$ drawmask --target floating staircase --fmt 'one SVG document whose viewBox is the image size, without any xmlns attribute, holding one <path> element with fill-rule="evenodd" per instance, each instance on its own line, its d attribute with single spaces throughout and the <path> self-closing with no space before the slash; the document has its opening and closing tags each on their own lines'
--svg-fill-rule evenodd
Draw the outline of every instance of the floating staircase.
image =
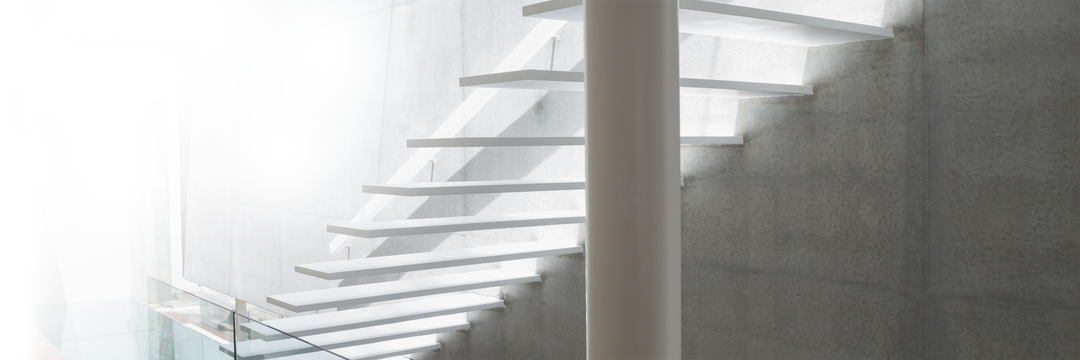
<svg viewBox="0 0 1080 360">
<path fill-rule="evenodd" d="M 468 293 L 394 303 L 389 305 L 384 305 L 266 321 L 261 323 L 249 323 L 241 325 L 255 339 L 270 341 L 289 339 L 289 335 L 302 337 L 414 320 L 476 311 L 503 308 L 503 300 Z"/>
<path fill-rule="evenodd" d="M 303 341 L 295 339 L 289 339 L 274 341 L 252 340 L 235 343 L 235 357 L 239 360 L 259 360 L 313 352 L 323 349 L 331 350 L 381 342 L 382 341 L 469 329 L 471 325 L 460 316 L 445 316 L 408 321 L 309 336 L 305 337 Z M 222 352 L 232 355 L 232 346 L 221 345 Z"/>
<path fill-rule="evenodd" d="M 296 312 L 302 312 L 365 304 L 424 296 L 449 293 L 541 281 L 540 276 L 529 272 L 500 270 L 481 271 L 422 278 L 316 290 L 271 296 L 267 298 L 268 303 Z"/>
<path fill-rule="evenodd" d="M 390 301 L 394 303 L 240 325 L 253 339 L 236 345 L 236 357 L 243 359 L 375 359 L 439 349 L 441 345 L 427 337 L 416 336 L 470 329 L 465 312 L 501 309 L 505 304 L 499 299 L 462 292 L 509 285 L 540 282 L 541 276 L 532 271 L 486 270 L 268 296 L 267 302 L 297 313 Z M 892 29 L 698 0 L 680 0 L 680 32 L 803 46 L 816 46 L 892 38 Z M 574 243 L 540 241 L 297 265 L 295 272 L 327 280 L 334 280 L 582 253 L 583 247 Z M 370 238 L 585 223 L 584 210 L 465 216 L 335 224 L 328 225 L 327 231 L 337 234 Z M 584 179 L 552 179 L 530 180 L 505 180 L 364 185 L 364 193 L 406 197 L 581 190 L 587 188 Z M 464 77 L 458 81 L 461 87 L 561 91 L 584 91 L 584 73 L 546 70 L 519 70 Z M 685 78 L 680 79 L 681 95 L 735 98 L 748 98 L 813 95 L 812 86 Z M 412 148 L 561 146 L 585 146 L 584 137 L 446 137 L 408 140 L 406 146 Z M 573 21 L 583 21 L 583 0 L 552 0 L 523 7 L 524 17 Z M 742 136 L 681 137 L 682 144 L 707 145 L 743 145 Z M 310 352 L 310 343 L 333 352 Z"/>
</svg>

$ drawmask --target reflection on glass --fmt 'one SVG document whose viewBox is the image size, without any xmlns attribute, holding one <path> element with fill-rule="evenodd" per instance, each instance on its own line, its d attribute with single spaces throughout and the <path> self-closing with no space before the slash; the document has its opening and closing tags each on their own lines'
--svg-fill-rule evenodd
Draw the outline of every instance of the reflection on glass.
<svg viewBox="0 0 1080 360">
<path fill-rule="evenodd" d="M 178 289 L 152 278 L 148 278 L 147 291 L 149 333 L 148 334 L 149 360 L 203 360 L 232 359 L 231 354 L 218 350 L 223 346 L 230 349 L 233 347 L 233 311 L 222 304 L 208 300 Z"/>
<path fill-rule="evenodd" d="M 296 356 L 306 359 L 319 359 L 336 360 L 345 358 L 235 312 L 233 308 L 220 300 L 215 301 L 206 297 L 194 295 L 152 278 L 148 278 L 147 295 L 149 360 L 265 359 Z"/>
</svg>

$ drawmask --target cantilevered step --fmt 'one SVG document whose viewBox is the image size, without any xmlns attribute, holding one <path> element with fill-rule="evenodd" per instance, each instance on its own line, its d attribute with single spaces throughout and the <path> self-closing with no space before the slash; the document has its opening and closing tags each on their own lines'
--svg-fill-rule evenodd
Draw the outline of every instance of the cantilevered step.
<svg viewBox="0 0 1080 360">
<path fill-rule="evenodd" d="M 744 140 L 742 136 L 684 136 L 680 138 L 680 145 L 744 145 Z"/>
<path fill-rule="evenodd" d="M 570 243 L 536 241 L 522 243 L 451 250 L 390 256 L 372 257 L 359 259 L 308 264 L 295 266 L 296 272 L 328 280 L 334 280 L 357 277 L 459 266 L 569 254 L 583 252 L 583 247 Z"/>
<path fill-rule="evenodd" d="M 847 22 L 698 0 L 679 0 L 679 31 L 685 33 L 804 46 L 819 46 L 861 41 L 887 39 L 894 38 L 892 29 Z M 526 6 L 522 9 L 525 17 L 544 18 L 579 22 L 583 21 L 584 9 L 582 0 L 552 0 Z"/>
<path fill-rule="evenodd" d="M 490 270 L 432 277 L 385 282 L 268 296 L 266 302 L 294 312 L 301 312 L 409 298 L 423 296 L 540 281 L 540 276 L 531 272 L 500 270 Z"/>
<path fill-rule="evenodd" d="M 363 192 L 368 193 L 403 196 L 428 196 L 495 193 L 571 190 L 585 190 L 585 179 L 551 179 L 549 180 L 516 180 L 445 182 L 363 185 Z"/>
<path fill-rule="evenodd" d="M 561 211 L 511 214 L 432 218 L 328 225 L 327 231 L 333 233 L 368 238 L 441 233 L 508 228 L 585 223 L 585 212 L 581 210 Z"/>
<path fill-rule="evenodd" d="M 407 301 L 384 305 L 272 320 L 259 323 L 253 322 L 240 325 L 255 338 L 266 341 L 273 341 L 291 338 L 287 334 L 300 337 L 361 328 L 467 312 L 501 308 L 505 305 L 500 299 L 465 293 Z"/>
<path fill-rule="evenodd" d="M 407 147 L 412 148 L 447 147 L 515 147 L 538 146 L 582 146 L 585 142 L 584 137 L 465 137 L 461 138 L 443 138 L 411 139 L 407 140 Z M 686 145 L 743 145 L 743 137 L 739 136 L 685 136 L 680 138 L 681 144 Z"/>
<path fill-rule="evenodd" d="M 537 146 L 582 146 L 585 142 L 584 137 L 465 137 L 461 138 L 437 138 L 415 139 L 408 139 L 406 145 L 409 148 L 452 147 L 514 147 Z"/>
<path fill-rule="evenodd" d="M 332 350 L 333 354 L 325 352 L 316 352 L 276 358 L 282 360 L 341 360 L 342 357 L 352 360 L 372 360 L 436 350 L 441 348 L 440 344 L 434 340 L 421 337 L 422 338 L 414 338 L 394 340 L 383 342 L 336 349 Z"/>
<path fill-rule="evenodd" d="M 283 340 L 274 341 L 252 340 L 235 343 L 236 354 L 235 358 L 239 360 L 257 360 L 274 358 L 298 354 L 315 352 L 324 349 L 328 350 L 393 340 L 470 329 L 470 323 L 461 316 L 447 316 L 415 320 L 304 337 L 303 341 L 292 338 Z M 220 350 L 229 355 L 233 355 L 233 344 L 220 345 Z"/>
<path fill-rule="evenodd" d="M 465 77 L 459 79 L 459 86 L 466 87 L 549 90 L 584 91 L 584 72 L 572 72 L 528 69 L 523 70 Z M 681 95 L 694 96 L 707 96 L 731 98 L 749 98 L 806 95 L 813 95 L 813 90 L 811 86 L 702 79 L 680 78 Z"/>
</svg>

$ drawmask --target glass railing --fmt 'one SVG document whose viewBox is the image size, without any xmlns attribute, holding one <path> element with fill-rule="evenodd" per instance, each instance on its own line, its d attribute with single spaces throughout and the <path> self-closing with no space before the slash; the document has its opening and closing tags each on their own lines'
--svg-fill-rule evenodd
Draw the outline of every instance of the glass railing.
<svg viewBox="0 0 1080 360">
<path fill-rule="evenodd" d="M 271 359 L 276 358 L 289 359 L 336 360 L 346 358 L 238 313 L 228 304 L 184 291 L 152 278 L 148 278 L 147 290 L 148 314 L 148 336 L 149 360 Z"/>
<path fill-rule="evenodd" d="M 230 359 L 234 357 L 220 351 L 219 347 L 224 345 L 231 348 L 235 342 L 232 331 L 233 311 L 222 304 L 216 303 L 176 288 L 170 285 L 152 278 L 148 278 L 147 287 L 147 305 L 152 310 L 148 312 L 148 330 L 149 359 L 154 360 L 207 359 L 205 360 Z"/>
</svg>

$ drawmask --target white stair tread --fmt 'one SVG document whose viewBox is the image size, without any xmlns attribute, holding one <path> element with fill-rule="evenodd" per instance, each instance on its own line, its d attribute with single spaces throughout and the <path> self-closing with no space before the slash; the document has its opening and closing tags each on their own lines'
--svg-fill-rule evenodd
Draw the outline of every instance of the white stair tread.
<svg viewBox="0 0 1080 360">
<path fill-rule="evenodd" d="M 527 69 L 522 70 L 465 77 L 459 79 L 459 85 L 463 87 L 472 87 L 491 88 L 584 91 L 584 73 L 559 71 Z M 812 86 L 703 79 L 680 78 L 681 95 L 692 96 L 710 96 L 732 98 L 746 98 L 809 95 L 813 94 Z"/>
<path fill-rule="evenodd" d="M 427 351 L 437 350 L 441 348 L 438 342 L 424 337 L 416 338 L 401 339 L 337 349 L 332 350 L 333 354 L 322 352 L 309 353 L 276 358 L 282 360 L 340 360 L 344 358 L 352 360 L 367 360 L 384 359 L 389 357 L 412 354 Z"/>
<path fill-rule="evenodd" d="M 893 38 L 893 29 L 828 19 L 699 0 L 680 0 L 679 21 L 679 32 L 686 33 L 804 46 L 819 46 L 861 41 L 887 39 Z M 583 21 L 584 9 L 582 0 L 553 0 L 525 6 L 522 14 L 527 17 L 544 18 L 579 22 Z"/>
<path fill-rule="evenodd" d="M 516 180 L 482 181 L 444 182 L 366 185 L 362 186 L 365 193 L 370 193 L 403 196 L 430 196 L 492 193 L 573 190 L 580 190 L 585 189 L 585 179 L 545 179 L 543 180 Z"/>
<path fill-rule="evenodd" d="M 500 270 L 489 270 L 448 275 L 359 285 L 268 296 L 267 302 L 294 312 L 301 312 L 409 298 L 423 296 L 540 281 L 540 276 L 531 272 Z"/>
<path fill-rule="evenodd" d="M 484 87 L 551 90 L 584 91 L 584 72 L 579 72 L 526 69 L 521 70 L 465 77 L 459 78 L 459 86 L 464 87 Z"/>
<path fill-rule="evenodd" d="M 584 137 L 464 137 L 460 138 L 437 138 L 415 139 L 408 139 L 406 144 L 408 148 L 444 147 L 512 147 L 535 146 L 583 146 L 585 142 Z"/>
<path fill-rule="evenodd" d="M 680 144 L 685 145 L 744 145 L 744 138 L 741 136 L 726 136 L 722 137 L 716 136 L 682 136 L 680 139 Z"/>
<path fill-rule="evenodd" d="M 374 343 L 384 341 L 463 330 L 468 330 L 471 324 L 459 315 L 445 316 L 415 320 L 303 337 L 303 341 L 292 338 L 275 341 L 252 340 L 237 342 L 235 346 L 237 354 L 236 358 L 240 360 L 258 360 L 312 352 Z M 222 350 L 228 354 L 232 354 L 233 344 L 221 345 Z"/>
<path fill-rule="evenodd" d="M 413 300 L 384 305 L 272 320 L 259 323 L 252 322 L 240 325 L 256 339 L 271 341 L 289 338 L 285 333 L 299 337 L 393 323 L 439 316 L 491 309 L 502 308 L 504 303 L 500 299 L 465 293 Z"/>
<path fill-rule="evenodd" d="M 584 137 L 463 137 L 461 138 L 443 138 L 411 139 L 407 140 L 407 147 L 412 148 L 441 147 L 513 147 L 536 146 L 579 146 L 584 145 L 585 141 Z M 684 136 L 680 138 L 681 144 L 688 145 L 743 145 L 743 137 L 739 136 Z"/>
<path fill-rule="evenodd" d="M 294 266 L 296 272 L 329 280 L 334 280 L 357 277 L 458 266 L 550 256 L 578 253 L 583 251 L 582 247 L 572 243 L 535 241 L 513 244 L 468 248 L 462 249 L 377 257 L 299 265 Z"/>
<path fill-rule="evenodd" d="M 585 210 L 571 210 L 569 211 L 560 211 L 508 214 L 416 219 L 328 225 L 327 231 L 333 233 L 368 238 L 440 233 L 508 228 L 585 223 Z"/>
</svg>

